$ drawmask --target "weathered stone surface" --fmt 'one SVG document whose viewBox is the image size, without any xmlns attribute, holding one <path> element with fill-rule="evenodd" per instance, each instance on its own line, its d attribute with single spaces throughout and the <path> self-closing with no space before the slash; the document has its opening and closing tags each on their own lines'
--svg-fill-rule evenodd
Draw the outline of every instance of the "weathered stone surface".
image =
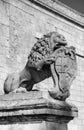
<svg viewBox="0 0 84 130">
<path fill-rule="evenodd" d="M 13 46 L 9 45 L 9 41 L 7 42 L 6 43 L 7 36 L 6 39 L 4 33 L 1 28 L 0 31 L 0 35 L 1 35 L 0 39 L 2 39 L 1 43 L 5 44 L 12 49 L 8 48 L 10 54 L 6 53 L 7 55 L 4 54 L 6 50 L 4 46 L 3 49 L 3 54 L 5 55 L 0 54 L 0 94 L 3 94 L 3 85 L 5 78 L 7 74 L 12 72 L 21 70 L 24 66 L 26 62 L 27 57 L 26 57 L 30 51 L 33 44 L 31 43 L 35 43 L 35 39 L 32 38 L 36 36 L 40 37 L 45 33 L 46 33 L 50 31 L 55 31 L 55 28 L 59 33 L 63 34 L 68 42 L 69 46 L 73 45 L 74 46 L 76 47 L 76 50 L 79 54 L 84 55 L 84 31 L 83 26 L 79 26 L 74 22 L 71 22 L 70 18 L 73 17 L 75 22 L 75 19 L 76 21 L 76 18 L 80 25 L 80 22 L 84 22 L 83 17 L 76 15 L 81 15 L 77 13 L 74 18 L 74 13 L 72 16 L 70 12 L 74 12 L 70 9 L 68 12 L 66 7 L 63 7 L 66 5 L 60 4 L 62 5 L 57 4 L 60 2 L 53 3 L 56 10 L 52 12 L 47 7 L 46 9 L 40 6 L 36 5 L 30 1 L 28 0 L 0 0 L 0 20 L 1 26 L 4 26 L 4 30 L 6 30 L 5 24 L 9 30 L 9 32 L 8 39 L 9 39 L 11 45 L 11 40 L 10 40 L 12 37 L 12 44 L 17 48 L 13 48 Z M 79 114 L 77 119 L 69 123 L 69 130 L 74 130 L 72 129 L 79 130 L 77 129 L 82 130 L 84 129 L 84 77 L 84 61 L 82 58 L 78 57 L 77 56 L 78 71 L 77 76 L 71 87 L 71 95 L 68 101 L 71 102 L 77 106 L 79 110 Z M 26 126 L 19 125 L 17 124 L 13 126 L 5 125 L 7 126 L 0 125 L 0 129 L 7 130 L 11 129 L 16 130 L 16 126 L 18 130 L 22 130 L 26 129 L 27 130 L 31 128 L 32 127 L 33 129 L 39 127 L 40 128 L 39 123 L 36 127 L 36 125 L 32 126 L 32 124 L 29 125 L 29 127 L 25 125 Z M 52 87 L 52 83 L 50 82 L 53 80 L 48 79 L 43 83 L 45 86 Z M 67 15 L 66 18 L 62 17 L 59 16 L 59 11 L 55 11 L 58 10 L 63 13 Z M 10 19 L 6 18 L 7 14 L 5 11 L 5 7 L 9 8 L 8 16 L 12 18 Z M 44 3 L 47 3 L 47 0 L 41 0 L 41 2 L 44 1 Z M 15 46 L 17 41 L 19 45 L 19 47 Z M 12 31 L 12 28 L 16 30 L 18 31 Z M 16 33 L 18 36 L 18 38 L 15 37 Z M 2 53 L 2 48 L 0 48 L 1 50 L 0 52 Z M 14 22 L 11 20 L 13 17 Z M 12 36 L 15 36 L 13 40 Z M 9 56 L 6 59 L 5 56 Z M 49 0 L 49 4 L 50 3 L 52 2 Z M 30 39 L 29 41 L 30 37 L 31 35 L 31 41 Z M 4 5 L 3 1 L 5 1 Z M 68 20 L 66 19 L 68 16 Z M 14 54 L 15 52 L 15 56 L 14 58 Z M 24 26 L 24 27 L 21 26 L 25 25 Z M 25 29 L 25 34 L 24 32 Z"/>
<path fill-rule="evenodd" d="M 47 91 L 43 92 L 35 91 L 31 91 L 31 92 L 24 94 L 19 94 L 11 93 L 7 95 L 1 96 L 0 97 L 0 124 L 3 124 L 8 123 L 6 124 L 14 123 L 18 122 L 18 123 L 22 122 L 26 123 L 24 122 L 41 121 L 45 120 L 48 121 L 67 122 L 71 120 L 72 119 L 77 116 L 78 111 L 76 107 L 67 103 L 67 102 L 60 101 L 52 99 L 49 95 Z"/>
<path fill-rule="evenodd" d="M 84 20 L 83 15 L 72 9 L 65 5 L 59 1 L 47 0 L 48 1 L 42 0 L 37 1 L 39 0 L 35 0 L 35 2 L 36 2 L 44 6 L 45 6 L 49 9 L 56 12 L 59 12 L 59 14 L 63 15 L 64 17 L 71 18 L 69 19 L 80 24 L 84 27 Z M 81 21 L 78 20 L 81 19 Z"/>
<path fill-rule="evenodd" d="M 70 20 L 74 22 L 79 24 L 80 25 L 84 27 L 84 20 L 83 15 L 78 12 L 75 10 L 67 6 L 59 1 L 55 0 L 57 1 L 50 0 L 44 1 L 46 0 L 34 0 L 33 2 L 39 5 L 40 6 L 44 7 L 45 8 L 46 6 L 47 10 L 48 10 L 48 9 L 54 12 L 59 14 L 60 15 L 61 13 L 61 17 L 62 16 L 69 19 Z M 12 1 L 14 0 L 5 0 L 3 1 L 7 1 L 15 6 L 16 6 L 16 2 L 17 2 L 17 6 L 20 7 L 22 7 L 22 5 L 18 0 Z M 30 5 L 31 1 L 31 0 L 29 2 L 25 0 L 22 2 L 29 5 Z M 23 7 L 24 9 L 24 6 Z"/>
<path fill-rule="evenodd" d="M 61 123 L 51 122 L 43 121 L 39 121 L 37 122 L 34 123 L 34 122 L 26 124 L 17 124 L 5 125 L 1 125 L 1 129 L 6 130 L 11 130 L 9 129 L 13 130 L 16 130 L 17 127 L 17 130 L 67 130 L 67 126 L 66 123 Z"/>
<path fill-rule="evenodd" d="M 9 4 L 2 0 L 0 0 L 0 23 L 5 25 L 8 26 L 9 26 Z"/>
</svg>

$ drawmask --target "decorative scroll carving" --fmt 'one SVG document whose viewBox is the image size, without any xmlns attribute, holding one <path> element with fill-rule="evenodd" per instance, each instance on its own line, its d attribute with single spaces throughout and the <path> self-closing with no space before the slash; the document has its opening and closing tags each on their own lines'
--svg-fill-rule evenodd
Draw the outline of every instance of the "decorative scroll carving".
<svg viewBox="0 0 84 130">
<path fill-rule="evenodd" d="M 66 48 L 67 44 L 66 40 L 64 36 L 56 32 L 51 32 L 41 37 L 43 38 L 37 39 L 36 45 L 35 43 L 28 57 L 28 61 L 25 67 L 22 71 L 18 73 L 14 73 L 8 76 L 5 81 L 4 85 L 4 89 L 5 93 L 14 92 L 24 92 L 32 90 L 33 85 L 47 78 L 52 76 L 54 83 L 54 85 L 53 90 L 50 90 L 49 93 L 53 98 L 61 100 L 65 100 L 69 95 L 69 89 L 72 82 L 75 77 L 76 67 L 76 66 L 75 47 L 67 47 Z"/>
</svg>

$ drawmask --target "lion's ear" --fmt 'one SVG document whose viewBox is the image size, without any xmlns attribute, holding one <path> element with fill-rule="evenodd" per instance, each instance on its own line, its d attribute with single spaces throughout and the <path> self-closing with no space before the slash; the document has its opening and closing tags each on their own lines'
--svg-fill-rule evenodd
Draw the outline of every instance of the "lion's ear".
<svg viewBox="0 0 84 130">
<path fill-rule="evenodd" d="M 50 32 L 47 34 L 42 35 L 46 38 L 47 37 L 51 37 L 52 33 L 53 32 Z"/>
</svg>

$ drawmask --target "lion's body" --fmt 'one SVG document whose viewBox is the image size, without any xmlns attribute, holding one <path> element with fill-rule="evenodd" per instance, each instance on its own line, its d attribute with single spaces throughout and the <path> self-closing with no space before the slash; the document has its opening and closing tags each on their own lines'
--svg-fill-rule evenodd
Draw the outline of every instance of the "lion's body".
<svg viewBox="0 0 84 130">
<path fill-rule="evenodd" d="M 39 38 L 37 42 L 32 49 L 29 56 L 28 57 L 28 61 L 24 69 L 21 71 L 17 73 L 15 73 L 8 75 L 5 81 L 4 86 L 4 92 L 7 93 L 18 90 L 21 90 L 18 88 L 25 88 L 22 91 L 26 89 L 28 91 L 30 91 L 35 83 L 37 83 L 51 76 L 52 74 L 51 75 L 51 70 L 50 66 L 53 61 L 55 60 L 53 56 L 53 52 L 56 50 L 56 46 L 58 49 L 58 43 L 64 46 L 67 44 L 65 38 L 63 36 L 56 32 L 52 32 L 48 34 L 43 36 L 44 37 L 40 39 Z"/>
</svg>

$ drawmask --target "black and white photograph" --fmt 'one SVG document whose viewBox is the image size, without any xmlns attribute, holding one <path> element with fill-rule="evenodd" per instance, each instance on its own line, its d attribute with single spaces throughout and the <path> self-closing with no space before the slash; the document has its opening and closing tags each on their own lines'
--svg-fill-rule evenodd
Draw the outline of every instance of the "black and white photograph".
<svg viewBox="0 0 84 130">
<path fill-rule="evenodd" d="M 0 130 L 84 130 L 84 0 L 0 0 Z"/>
</svg>

